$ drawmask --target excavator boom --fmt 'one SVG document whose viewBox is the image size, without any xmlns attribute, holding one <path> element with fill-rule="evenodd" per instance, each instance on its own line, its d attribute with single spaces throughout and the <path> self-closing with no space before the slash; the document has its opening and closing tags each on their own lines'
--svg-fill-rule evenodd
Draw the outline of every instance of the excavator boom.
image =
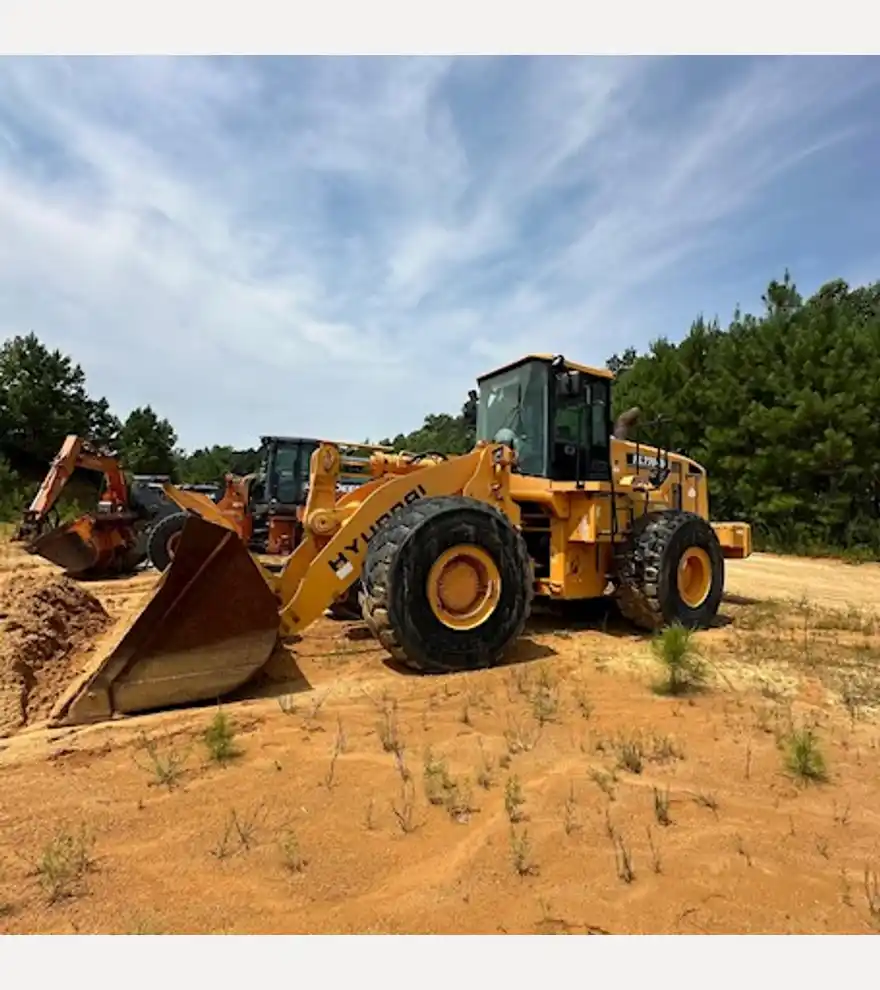
<svg viewBox="0 0 880 990">
<path fill-rule="evenodd" d="M 136 515 L 129 510 L 127 486 L 124 475 L 116 457 L 95 447 L 77 435 L 69 435 L 62 444 L 36 494 L 23 515 L 12 540 L 26 543 L 28 552 L 38 555 L 74 575 L 109 573 L 118 568 L 125 568 L 134 540 L 132 525 Z M 46 524 L 65 486 L 77 468 L 100 472 L 105 478 L 105 489 L 102 500 L 108 511 L 100 513 L 87 513 L 67 524 L 46 530 Z"/>
</svg>

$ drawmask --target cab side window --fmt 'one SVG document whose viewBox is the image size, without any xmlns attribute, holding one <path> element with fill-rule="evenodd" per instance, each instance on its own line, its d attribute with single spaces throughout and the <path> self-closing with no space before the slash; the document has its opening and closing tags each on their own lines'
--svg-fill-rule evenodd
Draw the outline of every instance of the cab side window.
<svg viewBox="0 0 880 990">
<path fill-rule="evenodd" d="M 285 505 L 294 504 L 298 501 L 299 493 L 299 483 L 296 471 L 296 463 L 297 453 L 296 449 L 280 448 L 276 454 L 273 473 L 273 486 L 278 502 Z"/>
<path fill-rule="evenodd" d="M 592 418 L 590 462 L 591 466 L 591 478 L 598 480 L 610 480 L 610 455 L 611 428 L 610 421 L 610 394 L 607 382 L 599 381 L 591 384 L 591 398 L 590 409 Z"/>
<path fill-rule="evenodd" d="M 610 392 L 605 381 L 592 381 L 586 387 L 586 392 L 578 395 L 556 395 L 551 452 L 551 479 L 563 481 L 609 480 L 610 476 L 610 435 L 608 401 Z"/>
</svg>

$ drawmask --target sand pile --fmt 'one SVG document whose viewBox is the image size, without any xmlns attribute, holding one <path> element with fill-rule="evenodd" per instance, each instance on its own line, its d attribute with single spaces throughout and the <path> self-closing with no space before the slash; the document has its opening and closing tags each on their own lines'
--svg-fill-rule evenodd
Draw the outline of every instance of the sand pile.
<svg viewBox="0 0 880 990">
<path fill-rule="evenodd" d="M 65 577 L 43 574 L 16 574 L 0 587 L 0 737 L 47 717 L 56 699 L 72 679 L 82 673 L 92 641 L 110 625 L 111 619 L 98 600 L 76 583 Z"/>
</svg>

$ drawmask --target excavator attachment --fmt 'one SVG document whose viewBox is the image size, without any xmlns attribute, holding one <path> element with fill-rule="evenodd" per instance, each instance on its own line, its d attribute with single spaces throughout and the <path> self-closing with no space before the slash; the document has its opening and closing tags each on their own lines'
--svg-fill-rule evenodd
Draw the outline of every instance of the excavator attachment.
<svg viewBox="0 0 880 990">
<path fill-rule="evenodd" d="M 69 575 L 81 575 L 95 568 L 101 556 L 100 549 L 94 538 L 93 529 L 89 516 L 83 516 L 66 525 L 50 530 L 29 542 L 27 546 L 28 552 L 35 554 L 60 567 Z"/>
<path fill-rule="evenodd" d="M 226 526 L 214 524 L 194 515 L 186 521 L 173 561 L 134 618 L 111 633 L 86 673 L 59 699 L 49 718 L 52 725 L 71 725 L 105 720 L 117 714 L 128 714 L 218 699 L 245 683 L 268 661 L 277 640 L 279 627 L 278 603 L 266 575 L 238 536 Z"/>
<path fill-rule="evenodd" d="M 132 511 L 126 479 L 116 456 L 74 434 L 66 437 L 30 505 L 25 509 L 14 540 L 25 543 L 28 552 L 40 556 L 74 576 L 100 577 L 133 570 L 144 557 L 139 549 L 136 528 L 137 513 Z M 98 512 L 84 514 L 72 522 L 45 532 L 43 528 L 64 487 L 78 468 L 99 472 L 106 478 Z"/>
</svg>

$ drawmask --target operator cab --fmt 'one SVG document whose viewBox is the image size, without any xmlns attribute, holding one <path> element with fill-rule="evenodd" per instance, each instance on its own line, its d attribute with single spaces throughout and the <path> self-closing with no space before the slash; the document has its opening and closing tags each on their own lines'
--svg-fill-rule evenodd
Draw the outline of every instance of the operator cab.
<svg viewBox="0 0 880 990">
<path fill-rule="evenodd" d="M 564 482 L 611 481 L 611 372 L 568 362 L 562 356 L 532 355 L 478 379 L 477 440 L 505 443 L 516 451 L 519 473 Z"/>
<path fill-rule="evenodd" d="M 252 488 L 252 498 L 254 502 L 268 504 L 274 510 L 292 511 L 304 503 L 309 479 L 311 455 L 320 443 L 316 439 L 293 437 L 265 436 L 261 438 L 261 469 L 257 480 Z"/>
</svg>

